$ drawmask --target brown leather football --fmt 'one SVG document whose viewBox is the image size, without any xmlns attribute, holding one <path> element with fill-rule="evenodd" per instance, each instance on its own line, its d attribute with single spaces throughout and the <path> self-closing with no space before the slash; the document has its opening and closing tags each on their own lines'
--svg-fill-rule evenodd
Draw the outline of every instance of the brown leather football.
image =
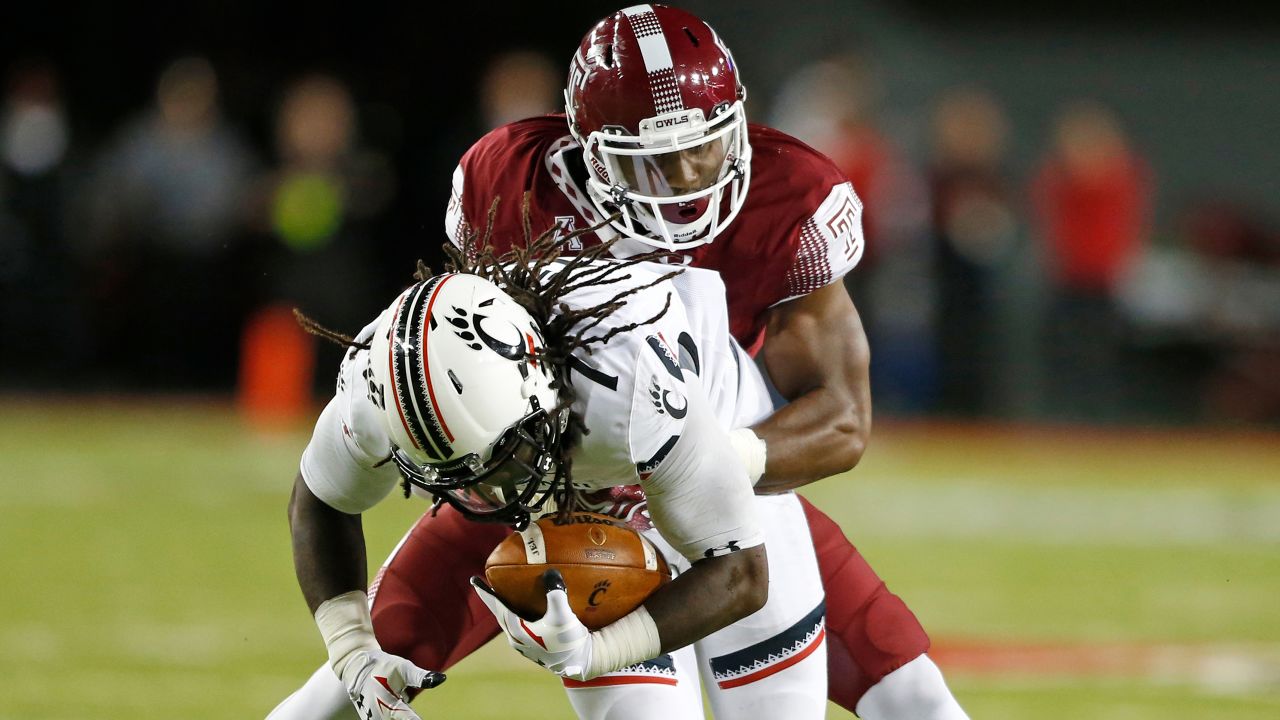
<svg viewBox="0 0 1280 720">
<path fill-rule="evenodd" d="M 588 512 L 575 512 L 565 518 L 554 515 L 543 518 L 506 538 L 491 554 L 486 562 L 485 574 L 487 582 L 511 609 L 529 620 L 536 620 L 545 613 L 546 605 L 542 575 L 547 569 L 556 568 L 562 573 L 571 607 L 580 620 L 592 630 L 608 625 L 636 608 L 670 578 L 667 562 L 648 540 L 617 518 Z"/>
</svg>

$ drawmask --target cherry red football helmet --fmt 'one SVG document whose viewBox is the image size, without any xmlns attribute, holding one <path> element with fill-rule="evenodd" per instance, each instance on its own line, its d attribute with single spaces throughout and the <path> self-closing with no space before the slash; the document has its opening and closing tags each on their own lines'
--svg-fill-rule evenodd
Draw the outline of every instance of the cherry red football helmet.
<svg viewBox="0 0 1280 720">
<path fill-rule="evenodd" d="M 709 242 L 733 220 L 743 204 L 749 186 L 750 155 L 743 104 L 746 95 L 731 53 L 711 27 L 689 12 L 660 5 L 636 5 L 602 20 L 586 35 L 572 61 L 566 94 L 566 109 L 572 134 L 582 146 L 588 175 L 588 193 L 597 209 L 606 215 L 621 213 L 613 227 L 626 236 L 667 250 L 685 249 Z"/>
</svg>

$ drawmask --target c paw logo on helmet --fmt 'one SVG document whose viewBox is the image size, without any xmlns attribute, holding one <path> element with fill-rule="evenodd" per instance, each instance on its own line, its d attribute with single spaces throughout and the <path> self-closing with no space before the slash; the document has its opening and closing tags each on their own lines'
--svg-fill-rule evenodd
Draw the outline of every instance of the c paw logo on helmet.
<svg viewBox="0 0 1280 720">
<path fill-rule="evenodd" d="M 445 311 L 445 321 L 452 326 L 454 335 L 464 341 L 471 350 L 479 351 L 485 346 L 502 357 L 512 361 L 524 360 L 535 348 L 535 341 L 532 335 L 523 336 L 519 328 L 510 321 L 478 313 L 469 313 L 467 309 L 451 306 Z M 479 303 L 481 308 L 492 305 L 493 298 Z"/>
</svg>

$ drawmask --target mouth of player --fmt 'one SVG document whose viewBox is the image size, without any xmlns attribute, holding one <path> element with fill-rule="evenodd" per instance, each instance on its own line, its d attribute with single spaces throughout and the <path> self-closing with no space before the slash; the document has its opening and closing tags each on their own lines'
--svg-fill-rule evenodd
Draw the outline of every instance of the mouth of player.
<svg viewBox="0 0 1280 720">
<path fill-rule="evenodd" d="M 665 221 L 681 224 L 687 223 L 700 217 L 709 207 L 709 198 L 700 198 L 700 199 L 683 202 L 672 205 L 665 205 L 660 209 Z"/>
</svg>

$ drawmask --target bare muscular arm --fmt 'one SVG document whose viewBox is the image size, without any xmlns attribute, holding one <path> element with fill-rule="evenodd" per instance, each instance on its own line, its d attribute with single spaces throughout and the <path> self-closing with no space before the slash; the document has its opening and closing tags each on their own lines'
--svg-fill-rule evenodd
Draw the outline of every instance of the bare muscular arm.
<svg viewBox="0 0 1280 720">
<path fill-rule="evenodd" d="M 701 560 L 651 597 L 644 604 L 658 629 L 663 654 L 688 645 L 760 609 L 768 598 L 768 567 L 765 546 L 760 545 L 722 556 Z"/>
<path fill-rule="evenodd" d="M 871 407 L 869 383 L 869 348 L 860 318 L 842 282 L 835 282 L 810 294 L 774 307 L 769 316 L 762 359 L 776 388 L 790 403 L 752 428 L 768 447 L 765 473 L 755 487 L 758 493 L 782 492 L 843 472 L 855 466 L 862 456 L 871 428 Z"/>
<path fill-rule="evenodd" d="M 299 474 L 295 481 L 289 504 L 289 516 L 295 569 L 298 581 L 310 610 L 314 614 L 319 605 L 329 599 L 350 591 L 367 589 L 367 571 L 365 545 L 360 515 L 350 515 L 334 509 L 316 497 Z"/>
</svg>

